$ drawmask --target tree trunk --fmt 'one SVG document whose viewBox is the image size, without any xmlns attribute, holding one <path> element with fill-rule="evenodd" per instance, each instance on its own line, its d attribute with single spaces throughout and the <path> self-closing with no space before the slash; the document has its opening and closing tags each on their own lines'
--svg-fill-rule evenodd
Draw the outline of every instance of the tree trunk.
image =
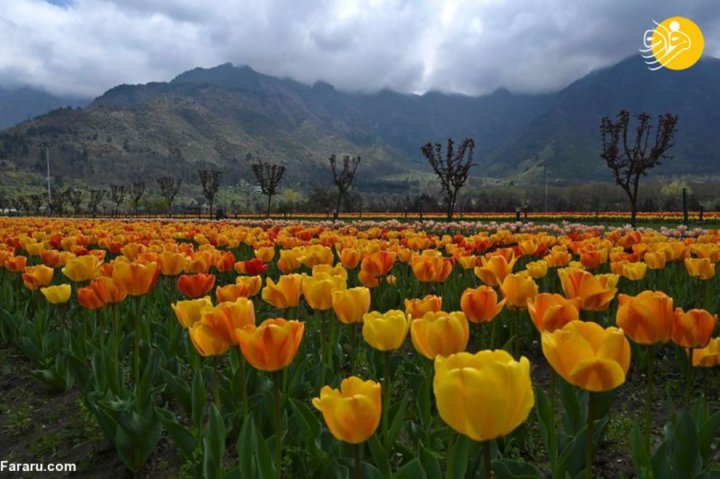
<svg viewBox="0 0 720 479">
<path fill-rule="evenodd" d="M 336 220 L 338 219 L 341 206 L 342 197 L 343 195 L 341 191 L 339 191 L 338 196 L 335 212 L 334 217 L 335 221 Z"/>
<path fill-rule="evenodd" d="M 267 209 L 266 214 L 266 218 L 270 218 L 271 208 L 271 201 L 272 195 L 269 194 L 268 196 Z"/>
<path fill-rule="evenodd" d="M 213 218 L 213 199 L 210 199 L 209 202 L 209 219 L 212 220 Z"/>
</svg>

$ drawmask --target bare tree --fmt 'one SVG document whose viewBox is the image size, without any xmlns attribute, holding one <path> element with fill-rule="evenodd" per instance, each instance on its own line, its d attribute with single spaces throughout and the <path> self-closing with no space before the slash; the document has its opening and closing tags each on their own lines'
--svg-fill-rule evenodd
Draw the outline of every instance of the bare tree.
<svg viewBox="0 0 720 479">
<path fill-rule="evenodd" d="M 117 216 L 121 204 L 123 203 L 127 189 L 125 185 L 112 184 L 110 187 L 110 192 L 111 200 L 115 205 L 113 212 L 113 217 Z"/>
<path fill-rule="evenodd" d="M 43 201 L 43 196 L 39 194 L 31 194 L 28 198 L 33 211 L 34 215 L 39 216 L 40 212 L 40 208 L 42 207 Z"/>
<path fill-rule="evenodd" d="M 30 216 L 31 206 L 29 199 L 25 196 L 19 196 L 13 200 L 14 207 L 18 212 L 22 211 L 25 216 Z"/>
<path fill-rule="evenodd" d="M 638 205 L 638 196 L 639 184 L 641 176 L 646 176 L 648 171 L 661 164 L 661 160 L 670 157 L 665 154 L 674 145 L 672 141 L 675 133 L 678 119 L 677 115 L 667 113 L 658 116 L 658 125 L 654 135 L 654 143 L 650 144 L 652 131 L 651 116 L 645 112 L 637 115 L 637 125 L 635 129 L 634 139 L 629 137 L 630 131 L 630 115 L 629 111 L 621 110 L 614 121 L 605 116 L 601 122 L 602 151 L 601 156 L 612 171 L 616 182 L 626 193 L 630 202 L 631 212 L 631 225 L 635 228 Z"/>
<path fill-rule="evenodd" d="M 350 188 L 354 178 L 356 170 L 361 160 L 361 156 L 352 157 L 349 155 L 343 155 L 342 160 L 342 168 L 338 167 L 337 156 L 334 154 L 329 157 L 329 161 L 334 179 L 334 182 L 338 189 L 338 194 L 334 218 L 337 219 L 339 215 L 343 197 Z"/>
<path fill-rule="evenodd" d="M 130 197 L 133 209 L 133 213 L 137 216 L 140 202 L 145 192 L 146 184 L 142 180 L 137 182 L 133 182 L 130 191 Z"/>
<path fill-rule="evenodd" d="M 203 191 L 203 195 L 209 204 L 209 214 L 211 220 L 213 217 L 213 206 L 215 197 L 219 189 L 222 175 L 222 172 L 217 170 L 208 170 L 202 169 L 197 171 L 200 179 Z"/>
<path fill-rule="evenodd" d="M 266 163 L 258 159 L 252 166 L 252 170 L 257 181 L 261 189 L 262 193 L 268 197 L 267 204 L 266 217 L 270 218 L 271 202 L 272 197 L 277 193 L 277 189 L 285 171 L 285 166 L 277 164 Z"/>
<path fill-rule="evenodd" d="M 65 204 L 67 200 L 67 196 L 64 191 L 57 190 L 52 196 L 50 206 L 51 211 L 54 215 L 61 216 L 64 214 L 64 210 Z"/>
<path fill-rule="evenodd" d="M 440 180 L 445 197 L 448 221 L 452 220 L 459 190 L 464 186 L 469 175 L 469 171 L 473 164 L 472 157 L 475 145 L 473 139 L 465 138 L 455 153 L 454 141 L 449 137 L 446 154 L 442 155 L 442 145 L 438 143 L 427 143 L 420 149 Z"/>
<path fill-rule="evenodd" d="M 99 207 L 101 202 L 106 195 L 108 191 L 100 189 L 90 189 L 90 197 L 88 203 L 88 209 L 92 217 L 95 218 Z"/>
<path fill-rule="evenodd" d="M 74 215 L 79 215 L 81 211 L 82 205 L 82 201 L 84 196 L 84 192 L 80 190 L 76 190 L 69 187 L 65 192 L 69 202 L 73 209 Z"/>
<path fill-rule="evenodd" d="M 172 213 L 172 205 L 180 189 L 182 183 L 182 179 L 176 179 L 172 177 L 161 177 L 156 180 L 161 190 L 161 195 L 164 199 L 166 203 L 168 216 L 171 217 Z"/>
</svg>

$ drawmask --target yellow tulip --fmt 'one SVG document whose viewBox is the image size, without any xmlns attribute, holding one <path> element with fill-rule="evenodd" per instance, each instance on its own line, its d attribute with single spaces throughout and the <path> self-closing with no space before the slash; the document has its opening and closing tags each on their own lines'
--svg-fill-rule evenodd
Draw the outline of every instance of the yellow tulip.
<svg viewBox="0 0 720 479">
<path fill-rule="evenodd" d="M 189 328 L 201 319 L 202 315 L 213 307 L 212 301 L 208 295 L 203 298 L 188 300 L 182 300 L 172 304 L 171 306 L 179 323 L 181 324 L 183 328 Z"/>
<path fill-rule="evenodd" d="M 68 260 L 64 268 L 62 268 L 62 273 L 71 280 L 75 282 L 82 282 L 92 280 L 96 278 L 100 275 L 100 263 L 96 257 L 92 255 L 84 255 Z"/>
<path fill-rule="evenodd" d="M 534 298 L 538 293 L 538 286 L 530 276 L 522 273 L 512 274 L 507 275 L 500 285 L 500 289 L 508 307 L 515 309 L 526 309 L 528 300 Z"/>
<path fill-rule="evenodd" d="M 363 317 L 370 309 L 371 299 L 370 290 L 365 287 L 358 287 L 349 289 L 332 291 L 332 305 L 336 316 L 339 321 L 345 324 L 362 323 Z"/>
<path fill-rule="evenodd" d="M 453 312 L 449 313 L 441 311 L 439 312 L 428 312 L 422 318 L 412 320 L 410 327 L 412 343 L 416 350 L 428 359 L 433 359 L 438 355 L 446 356 L 465 350 L 469 337 L 469 324 L 463 312 Z"/>
<path fill-rule="evenodd" d="M 303 275 L 302 282 L 302 289 L 303 295 L 310 306 L 313 310 L 324 311 L 332 309 L 332 292 L 346 289 L 346 280 L 341 276 L 334 276 L 323 273 L 319 273 L 313 276 Z"/>
<path fill-rule="evenodd" d="M 280 276 L 276 284 L 270 277 L 266 278 L 266 285 L 262 292 L 262 299 L 266 302 L 279 309 L 297 307 L 302 293 L 302 285 L 303 279 L 301 275 L 297 274 L 289 274 Z"/>
<path fill-rule="evenodd" d="M 546 276 L 548 272 L 548 263 L 544 260 L 540 260 L 528 263 L 527 262 L 526 269 L 529 275 L 534 279 L 540 279 Z"/>
<path fill-rule="evenodd" d="M 512 272 L 516 259 L 512 259 L 509 263 L 503 255 L 493 255 L 488 258 L 483 256 L 481 260 L 482 265 L 475 268 L 474 271 L 476 275 L 488 286 L 497 286 L 502 283 L 506 276 Z"/>
<path fill-rule="evenodd" d="M 384 313 L 375 311 L 365 314 L 362 319 L 363 325 L 362 334 L 366 342 L 375 349 L 382 351 L 387 351 L 396 350 L 400 348 L 405 340 L 410 327 L 411 317 L 402 311 L 398 310 L 391 310 Z"/>
<path fill-rule="evenodd" d="M 49 285 L 52 281 L 54 274 L 54 269 L 44 265 L 40 265 L 32 267 L 28 267 L 22 275 L 22 279 L 26 288 L 34 291 L 43 286 Z"/>
<path fill-rule="evenodd" d="M 645 277 L 647 269 L 647 264 L 642 262 L 637 262 L 631 263 L 629 262 L 622 265 L 621 275 L 627 279 L 633 281 L 637 281 L 642 279 Z"/>
<path fill-rule="evenodd" d="M 542 333 L 542 350 L 546 358 L 555 371 L 568 382 L 587 391 L 599 392 L 612 390 L 625 382 L 631 359 L 630 345 L 622 330 L 614 327 L 605 328 L 594 322 L 573 321 L 552 332 L 546 331 Z"/>
<path fill-rule="evenodd" d="M 694 349 L 693 360 L 693 366 L 700 367 L 713 367 L 720 364 L 720 338 L 714 338 L 703 348 Z"/>
<path fill-rule="evenodd" d="M 326 424 L 332 435 L 338 440 L 352 444 L 359 444 L 365 442 L 376 430 L 379 424 L 382 412 L 381 391 L 381 385 L 371 380 L 364 381 L 357 377 L 353 376 L 343 380 L 339 390 L 325 386 L 321 389 L 320 396 L 313 399 L 313 404 L 322 414 Z"/>
<path fill-rule="evenodd" d="M 690 276 L 701 280 L 707 280 L 712 279 L 715 275 L 715 264 L 708 258 L 685 258 L 684 263 L 687 271 Z"/>
<path fill-rule="evenodd" d="M 71 294 L 71 286 L 68 284 L 62 284 L 60 285 L 50 286 L 41 288 L 40 290 L 43 295 L 49 303 L 54 304 L 63 304 L 67 302 L 70 298 Z"/>
<path fill-rule="evenodd" d="M 474 354 L 463 352 L 446 357 L 438 356 L 435 360 L 435 372 L 433 386 L 437 406 L 440 417 L 454 430 L 476 441 L 489 441 L 509 434 L 527 419 L 535 403 L 530 374 L 530 364 L 527 358 L 523 357 L 517 362 L 504 350 L 485 350 Z"/>
</svg>

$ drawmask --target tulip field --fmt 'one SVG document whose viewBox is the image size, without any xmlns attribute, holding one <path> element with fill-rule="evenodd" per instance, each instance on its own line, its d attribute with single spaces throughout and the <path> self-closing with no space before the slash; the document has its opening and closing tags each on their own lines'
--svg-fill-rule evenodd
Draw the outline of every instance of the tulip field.
<svg viewBox="0 0 720 479">
<path fill-rule="evenodd" d="M 643 229 L 550 223 L 349 221 L 279 221 L 99 220 L 58 218 L 0 218 L 0 343 L 3 361 L 0 401 L 0 459 L 18 462 L 56 462 L 73 458 L 87 477 L 324 478 L 573 478 L 577 477 L 720 478 L 720 282 L 715 269 L 720 257 L 720 230 L 675 228 Z M 16 391 L 30 391 L 46 410 L 73 401 L 50 427 L 37 422 L 29 396 Z M 39 447 L 51 430 L 60 438 L 50 446 Z M 81 433 L 64 436 L 55 430 L 58 424 Z M 34 448 L 19 448 L 29 434 Z"/>
</svg>

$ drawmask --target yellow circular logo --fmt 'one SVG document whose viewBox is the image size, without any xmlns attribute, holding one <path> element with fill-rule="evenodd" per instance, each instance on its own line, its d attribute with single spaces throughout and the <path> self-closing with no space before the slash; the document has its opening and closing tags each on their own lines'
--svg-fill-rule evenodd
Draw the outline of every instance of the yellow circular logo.
<svg viewBox="0 0 720 479">
<path fill-rule="evenodd" d="M 646 31 L 643 39 L 644 47 L 641 51 L 644 59 L 650 70 L 658 70 L 664 67 L 673 70 L 683 70 L 692 66 L 701 58 L 704 48 L 704 40 L 701 29 L 692 21 L 683 17 L 676 16 L 667 19 L 659 23 L 655 22 L 655 28 Z"/>
</svg>

